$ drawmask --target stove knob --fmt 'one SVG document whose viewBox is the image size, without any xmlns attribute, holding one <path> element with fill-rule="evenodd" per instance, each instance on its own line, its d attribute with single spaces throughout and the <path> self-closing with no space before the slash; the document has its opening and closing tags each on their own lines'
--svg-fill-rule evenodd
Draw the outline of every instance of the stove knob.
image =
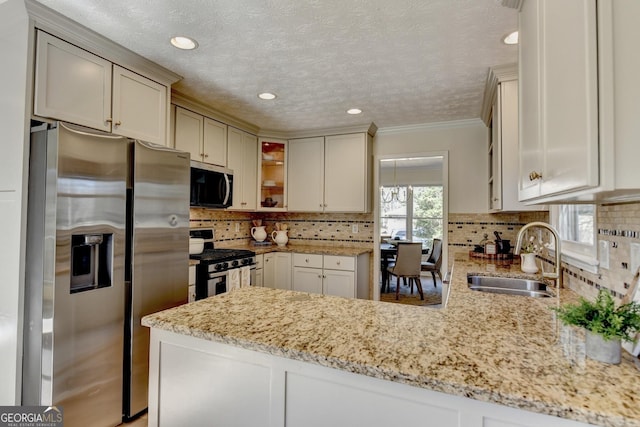
<svg viewBox="0 0 640 427">
<path fill-rule="evenodd" d="M 251 260 L 250 258 L 246 258 L 242 260 L 242 264 L 245 265 L 246 265 L 250 264 Z"/>
<path fill-rule="evenodd" d="M 237 267 L 239 265 L 239 261 L 237 260 L 233 260 L 231 263 L 232 267 Z"/>
<path fill-rule="evenodd" d="M 222 268 L 227 269 L 229 265 L 227 262 L 223 262 L 225 263 L 222 263 Z"/>
<path fill-rule="evenodd" d="M 216 264 L 215 266 L 215 270 L 219 271 L 223 268 L 223 264 Z"/>
</svg>

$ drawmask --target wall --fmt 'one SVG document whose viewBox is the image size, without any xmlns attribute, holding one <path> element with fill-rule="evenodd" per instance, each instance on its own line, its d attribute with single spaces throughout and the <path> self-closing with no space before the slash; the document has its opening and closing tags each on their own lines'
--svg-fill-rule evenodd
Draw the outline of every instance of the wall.
<svg viewBox="0 0 640 427">
<path fill-rule="evenodd" d="M 375 156 L 449 151 L 449 212 L 458 213 L 474 213 L 487 211 L 488 189 L 487 183 L 488 171 L 487 153 L 488 143 L 488 128 L 479 120 L 467 120 L 461 121 L 419 126 L 396 128 L 387 128 L 378 130 L 374 142 L 374 152 Z"/>
<path fill-rule="evenodd" d="M 29 94 L 27 77 L 31 73 L 28 65 L 29 51 L 29 24 L 23 0 L 10 0 L 5 2 L 0 2 L 0 46 L 3 65 L 0 69 L 0 126 L 2 130 L 0 165 L 0 234 L 2 241 L 0 248 L 0 367 L 0 405 L 14 405 L 19 403 L 22 335 L 21 319 L 22 315 L 22 297 L 24 277 L 24 248 L 22 243 L 25 239 L 24 204 L 23 200 L 27 157 L 28 115 L 27 101 Z"/>
<path fill-rule="evenodd" d="M 396 173 L 395 182 L 394 181 L 394 173 L 393 168 L 380 169 L 380 184 L 390 186 L 395 183 L 399 184 L 404 184 L 415 185 L 419 184 L 436 185 L 442 184 L 442 168 L 398 168 Z"/>
</svg>

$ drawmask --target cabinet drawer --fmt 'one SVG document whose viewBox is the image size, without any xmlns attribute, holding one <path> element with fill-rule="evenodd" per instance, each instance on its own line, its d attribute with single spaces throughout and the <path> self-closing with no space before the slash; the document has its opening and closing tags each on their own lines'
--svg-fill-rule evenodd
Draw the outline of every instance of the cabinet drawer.
<svg viewBox="0 0 640 427">
<path fill-rule="evenodd" d="M 324 255 L 324 268 L 327 269 L 337 270 L 354 271 L 355 269 L 355 258 L 346 256 L 336 256 Z"/>
<path fill-rule="evenodd" d="M 297 267 L 301 267 L 322 268 L 323 266 L 323 259 L 322 255 L 316 254 L 309 254 L 293 253 L 293 265 Z"/>
</svg>

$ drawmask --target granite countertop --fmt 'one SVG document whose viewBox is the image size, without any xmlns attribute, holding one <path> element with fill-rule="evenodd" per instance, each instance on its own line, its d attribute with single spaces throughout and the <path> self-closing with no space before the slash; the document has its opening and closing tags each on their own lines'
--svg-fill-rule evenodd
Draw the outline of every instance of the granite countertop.
<svg viewBox="0 0 640 427">
<path fill-rule="evenodd" d="M 371 246 L 354 246 L 325 245 L 291 244 L 283 246 L 278 246 L 274 244 L 269 246 L 254 245 L 250 243 L 243 244 L 233 243 L 222 243 L 216 246 L 220 248 L 247 249 L 253 251 L 257 254 L 261 254 L 273 252 L 279 252 L 302 253 L 327 255 L 346 256 L 357 256 L 361 254 L 374 251 Z"/>
<path fill-rule="evenodd" d="M 577 356 L 565 357 L 551 309 L 557 300 L 481 293 L 467 290 L 466 279 L 467 272 L 518 276 L 509 262 L 501 265 L 471 260 L 456 260 L 448 303 L 444 309 L 418 307 L 363 300 L 358 300 L 262 288 L 245 288 L 147 316 L 142 321 L 143 325 L 294 359 L 451 394 L 604 426 L 640 426 L 640 406 L 637 392 L 640 385 L 640 373 L 625 351 L 621 365 L 607 365 Z M 561 299 L 575 299 L 573 292 L 562 290 Z"/>
</svg>

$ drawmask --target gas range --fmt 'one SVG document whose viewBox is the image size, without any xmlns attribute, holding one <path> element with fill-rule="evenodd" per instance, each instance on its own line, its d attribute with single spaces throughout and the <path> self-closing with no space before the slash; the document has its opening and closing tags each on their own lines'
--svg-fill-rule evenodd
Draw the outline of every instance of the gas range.
<svg viewBox="0 0 640 427">
<path fill-rule="evenodd" d="M 222 248 L 218 249 L 214 247 L 214 230 L 211 228 L 198 228 L 190 230 L 190 236 L 204 239 L 204 249 L 202 253 L 189 255 L 191 259 L 199 260 L 200 262 L 196 269 L 196 299 L 201 299 L 206 297 L 223 293 L 229 290 L 229 271 L 243 267 L 251 267 L 251 275 L 255 275 L 255 252 L 243 249 Z M 250 283 L 254 283 L 254 277 Z"/>
<path fill-rule="evenodd" d="M 200 263 L 213 264 L 215 271 L 222 271 L 247 265 L 251 265 L 255 263 L 255 252 L 249 250 L 233 249 L 227 249 L 223 248 L 219 249 L 212 249 L 206 249 L 200 254 L 189 255 L 191 259 L 195 259 L 200 261 Z"/>
</svg>

